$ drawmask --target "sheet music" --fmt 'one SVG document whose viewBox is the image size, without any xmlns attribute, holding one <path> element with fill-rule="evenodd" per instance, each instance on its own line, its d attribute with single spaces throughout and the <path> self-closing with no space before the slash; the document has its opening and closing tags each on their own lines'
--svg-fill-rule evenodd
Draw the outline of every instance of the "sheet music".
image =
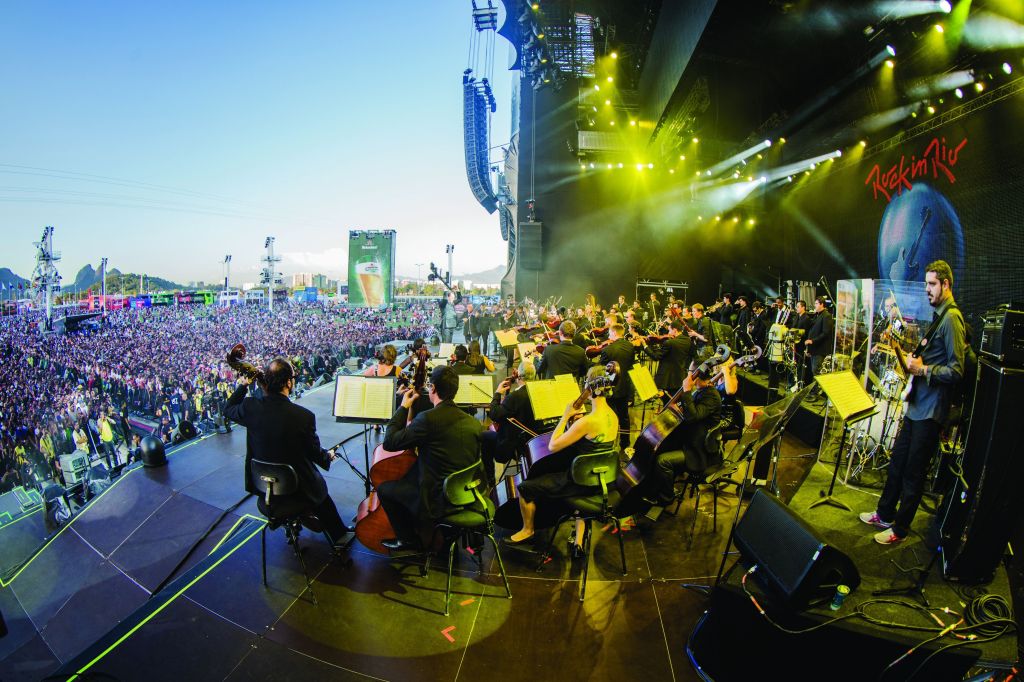
<svg viewBox="0 0 1024 682">
<path fill-rule="evenodd" d="M 815 379 L 832 402 L 836 410 L 844 421 L 848 420 L 851 416 L 874 409 L 875 405 L 873 400 L 863 387 L 852 371 L 818 375 Z"/>
<path fill-rule="evenodd" d="M 441 358 L 450 358 L 454 353 L 455 348 L 455 344 L 451 343 L 441 343 L 439 348 L 438 355 Z"/>
<path fill-rule="evenodd" d="M 361 380 L 365 377 L 351 376 L 339 376 L 337 380 L 334 411 L 334 415 L 342 417 L 362 417 L 362 408 L 364 400 L 363 382 Z"/>
<path fill-rule="evenodd" d="M 455 404 L 469 405 L 489 403 L 493 395 L 494 387 L 493 377 L 489 375 L 459 375 L 459 388 L 454 399 Z"/>
<path fill-rule="evenodd" d="M 390 380 L 376 380 L 372 379 L 364 383 L 364 396 L 362 416 L 370 419 L 383 420 L 389 420 L 395 410 L 395 382 Z"/>
<path fill-rule="evenodd" d="M 334 407 L 334 417 L 374 420 L 389 420 L 394 411 L 395 382 L 393 377 L 381 378 L 360 376 L 341 376 L 337 377 Z"/>
<path fill-rule="evenodd" d="M 652 398 L 658 394 L 658 389 L 650 372 L 644 365 L 636 365 L 628 373 L 633 383 L 640 401 L 644 402 Z"/>
<path fill-rule="evenodd" d="M 536 353 L 537 344 L 532 342 L 516 343 L 520 358 L 524 359 L 528 359 Z"/>
<path fill-rule="evenodd" d="M 526 384 L 527 391 L 535 419 L 540 420 L 561 416 L 567 405 L 575 400 L 579 395 L 579 389 L 570 375 L 560 375 L 571 380 L 559 379 L 531 381 Z"/>
<path fill-rule="evenodd" d="M 498 330 L 493 333 L 497 339 L 500 346 L 505 347 L 513 346 L 517 345 L 518 335 L 516 331 L 512 329 L 507 330 Z"/>
</svg>

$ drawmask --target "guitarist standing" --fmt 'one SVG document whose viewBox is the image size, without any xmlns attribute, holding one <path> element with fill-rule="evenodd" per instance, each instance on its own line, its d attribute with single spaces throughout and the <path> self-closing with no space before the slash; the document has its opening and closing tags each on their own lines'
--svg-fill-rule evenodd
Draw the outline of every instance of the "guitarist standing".
<svg viewBox="0 0 1024 682">
<path fill-rule="evenodd" d="M 953 276 L 950 266 L 944 261 L 938 259 L 927 266 L 925 280 L 927 297 L 934 310 L 933 319 L 925 335 L 911 356 L 906 359 L 909 395 L 901 429 L 894 444 L 886 482 L 876 511 L 859 514 L 860 521 L 881 529 L 873 538 L 882 545 L 899 544 L 907 535 L 922 496 L 926 471 L 938 447 L 941 428 L 949 413 L 951 393 L 963 376 L 965 349 L 965 323 L 952 294 Z"/>
</svg>

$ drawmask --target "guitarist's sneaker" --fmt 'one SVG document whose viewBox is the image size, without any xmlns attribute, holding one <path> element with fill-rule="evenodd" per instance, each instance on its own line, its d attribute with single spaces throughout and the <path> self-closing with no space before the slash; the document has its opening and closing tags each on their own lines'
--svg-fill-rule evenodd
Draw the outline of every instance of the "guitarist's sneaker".
<svg viewBox="0 0 1024 682">
<path fill-rule="evenodd" d="M 905 539 L 899 536 L 890 528 L 882 531 L 874 535 L 875 542 L 884 545 L 893 545 L 901 542 Z"/>
<path fill-rule="evenodd" d="M 880 529 L 890 529 L 893 523 L 886 522 L 881 519 L 876 512 L 865 512 L 860 514 L 859 513 L 859 518 L 862 522 L 873 526 Z"/>
</svg>

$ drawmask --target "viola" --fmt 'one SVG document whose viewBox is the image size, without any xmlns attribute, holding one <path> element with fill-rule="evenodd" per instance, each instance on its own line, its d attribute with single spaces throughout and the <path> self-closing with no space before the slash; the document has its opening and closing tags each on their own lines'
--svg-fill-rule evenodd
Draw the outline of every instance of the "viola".
<svg viewBox="0 0 1024 682">
<path fill-rule="evenodd" d="M 368 549 L 384 554 L 388 553 L 381 543 L 385 539 L 394 538 L 396 534 L 386 513 L 380 502 L 377 490 L 382 483 L 403 478 L 417 462 L 417 452 L 413 449 L 397 452 L 384 451 L 383 445 L 379 445 L 374 449 L 372 462 L 368 474 L 372 487 L 370 494 L 359 504 L 356 515 L 355 534 L 358 540 Z M 417 393 L 421 392 L 426 383 L 426 369 L 428 352 L 420 352 L 416 369 L 411 382 Z M 411 408 L 407 419 L 411 421 L 413 413 Z"/>
<path fill-rule="evenodd" d="M 613 341 L 609 339 L 599 344 L 591 346 L 589 346 L 584 350 L 588 358 L 593 358 L 599 356 L 606 346 L 607 347 Z"/>
</svg>

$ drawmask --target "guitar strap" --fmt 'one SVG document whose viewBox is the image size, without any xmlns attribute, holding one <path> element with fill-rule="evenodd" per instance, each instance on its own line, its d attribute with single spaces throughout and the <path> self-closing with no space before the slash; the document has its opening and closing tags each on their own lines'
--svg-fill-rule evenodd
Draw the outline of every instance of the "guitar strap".
<svg viewBox="0 0 1024 682">
<path fill-rule="evenodd" d="M 922 352 L 937 331 L 943 319 L 950 310 L 959 308 L 956 303 L 952 303 L 945 309 L 941 315 L 933 321 L 926 332 L 926 333 L 913 352 L 913 355 L 919 357 L 921 352 Z"/>
</svg>

